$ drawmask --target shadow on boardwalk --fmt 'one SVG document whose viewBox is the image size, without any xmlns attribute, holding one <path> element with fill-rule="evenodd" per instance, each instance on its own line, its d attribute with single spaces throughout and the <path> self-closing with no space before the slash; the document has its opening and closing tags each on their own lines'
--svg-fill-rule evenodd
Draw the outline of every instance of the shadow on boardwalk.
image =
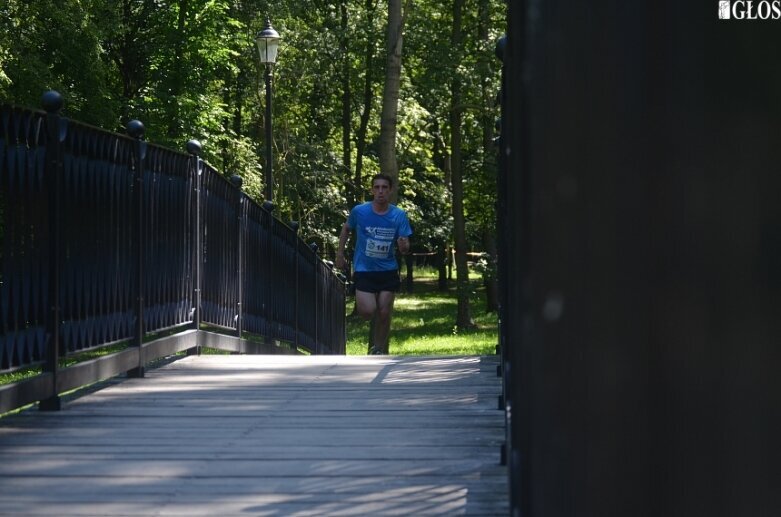
<svg viewBox="0 0 781 517">
<path fill-rule="evenodd" d="M 506 468 L 500 465 L 500 448 L 504 438 L 504 413 L 496 409 L 501 388 L 496 373 L 498 357 L 230 356 L 191 356 L 148 372 L 146 379 L 128 379 L 68 402 L 60 413 L 27 412 L 0 420 L 0 515 L 212 515 L 505 515 L 509 512 Z"/>
</svg>

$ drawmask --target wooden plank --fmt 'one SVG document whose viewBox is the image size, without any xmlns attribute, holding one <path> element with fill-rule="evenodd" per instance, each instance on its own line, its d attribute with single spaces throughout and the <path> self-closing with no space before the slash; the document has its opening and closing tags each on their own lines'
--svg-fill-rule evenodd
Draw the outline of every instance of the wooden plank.
<svg viewBox="0 0 781 517">
<path fill-rule="evenodd" d="M 219 333 L 201 330 L 199 333 L 199 345 L 206 347 L 248 354 L 298 354 L 297 350 L 288 346 L 282 346 L 251 341 Z"/>
<path fill-rule="evenodd" d="M 414 479 L 414 483 L 405 478 L 382 476 L 339 477 L 329 476 L 312 476 L 292 478 L 254 476 L 250 477 L 225 476 L 218 478 L 200 478 L 149 476 L 140 477 L 127 476 L 121 477 L 58 477 L 12 478 L 0 486 L 0 494 L 24 497 L 27 490 L 33 488 L 40 492 L 63 494 L 73 493 L 77 484 L 86 484 L 94 487 L 96 492 L 103 494 L 133 495 L 170 493 L 174 485 L 176 494 L 238 494 L 249 492 L 260 494 L 295 493 L 334 494 L 365 494 L 375 492 L 378 485 L 394 492 L 411 491 L 410 484 L 421 490 L 440 493 L 456 489 L 468 489 L 470 494 L 494 496 L 498 486 L 505 487 L 507 480 L 503 477 L 454 476 L 445 484 L 439 477 L 419 476 Z"/>
<path fill-rule="evenodd" d="M 54 376 L 50 373 L 44 373 L 35 377 L 7 385 L 0 386 L 0 414 L 44 399 L 51 396 L 55 393 L 54 386 Z"/>
<path fill-rule="evenodd" d="M 414 445 L 361 445 L 298 445 L 294 448 L 285 448 L 273 445 L 238 444 L 231 446 L 229 451 L 221 454 L 220 458 L 226 460 L 238 459 L 273 460 L 299 460 L 303 459 L 316 460 L 419 460 L 460 459 L 467 456 L 489 462 L 499 461 L 499 449 L 494 445 L 466 445 L 446 446 Z M 200 459 L 210 459 L 213 455 L 210 450 L 194 451 L 192 445 L 177 443 L 157 443 L 125 446 L 120 450 L 113 444 L 106 445 L 102 444 L 13 445 L 5 447 L 0 455 L 0 463 L 12 462 L 14 455 L 44 455 L 50 459 L 73 461 L 88 459 L 92 461 L 161 460 Z"/>
<path fill-rule="evenodd" d="M 57 390 L 58 394 L 109 378 L 137 367 L 139 363 L 139 352 L 138 348 L 131 347 L 124 350 L 90 360 L 81 362 L 69 367 L 61 369 L 57 376 Z"/>
<path fill-rule="evenodd" d="M 107 383 L 107 387 L 66 403 L 57 414 L 29 411 L 0 420 L 0 515 L 399 515 L 504 515 L 509 512 L 506 468 L 498 463 L 504 436 L 504 413 L 495 409 L 501 387 L 494 357 L 427 357 L 275 356 L 190 356 L 148 372 L 146 378 Z"/>
</svg>

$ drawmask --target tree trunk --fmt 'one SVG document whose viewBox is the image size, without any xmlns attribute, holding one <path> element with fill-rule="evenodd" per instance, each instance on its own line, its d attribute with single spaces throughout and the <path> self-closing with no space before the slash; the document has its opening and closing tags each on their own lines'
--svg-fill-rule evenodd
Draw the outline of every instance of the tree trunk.
<svg viewBox="0 0 781 517">
<path fill-rule="evenodd" d="M 342 100 L 342 114 L 341 118 L 342 132 L 343 169 L 346 176 L 347 184 L 349 184 L 350 177 L 352 173 L 351 156 L 351 91 L 350 72 L 351 68 L 350 63 L 348 34 L 350 33 L 348 25 L 348 14 L 346 0 L 340 0 L 340 11 L 341 17 L 340 36 L 340 56 L 342 68 L 341 74 Z M 356 204 L 355 193 L 354 189 L 348 189 L 347 196 L 348 205 L 348 210 Z"/>
<path fill-rule="evenodd" d="M 483 233 L 483 242 L 488 262 L 486 271 L 483 274 L 484 283 L 486 291 L 486 312 L 494 312 L 498 311 L 498 294 L 497 271 L 497 264 L 496 260 L 497 250 L 496 235 L 489 229 L 485 229 Z"/>
<path fill-rule="evenodd" d="M 121 6 L 121 19 L 123 27 L 122 36 L 116 51 L 111 53 L 121 78 L 122 87 L 121 130 L 123 130 L 127 122 L 132 119 L 131 106 L 141 88 L 146 85 L 147 80 L 144 69 L 140 68 L 138 63 L 143 61 L 136 40 L 138 29 L 137 24 L 144 22 L 143 11 L 136 20 L 130 0 L 125 0 Z"/>
<path fill-rule="evenodd" d="M 446 189 L 451 190 L 451 161 L 445 141 L 440 130 L 440 125 L 438 121 L 434 119 L 432 131 L 433 141 L 432 157 L 435 165 L 443 171 Z M 436 243 L 436 251 L 435 262 L 438 273 L 438 290 L 444 292 L 448 290 L 448 282 L 452 277 L 451 261 L 449 259 L 449 247 L 447 242 Z"/>
<path fill-rule="evenodd" d="M 186 27 L 187 15 L 189 0 L 180 0 L 178 3 L 178 10 L 177 35 L 174 53 L 172 76 L 173 77 L 168 104 L 168 136 L 173 139 L 179 137 L 181 132 L 180 113 L 180 96 L 184 89 L 184 75 L 183 66 L 185 65 L 184 54 L 184 46 L 187 38 L 186 33 Z"/>
<path fill-rule="evenodd" d="M 497 166 L 495 157 L 496 151 L 493 142 L 493 117 L 494 109 L 490 91 L 488 87 L 490 71 L 488 59 L 484 57 L 480 62 L 478 69 L 481 79 L 481 95 L 483 103 L 483 111 L 481 109 L 483 158 L 482 164 L 484 172 L 490 180 L 489 187 L 492 192 L 496 192 L 496 176 Z M 482 230 L 484 250 L 487 256 L 487 269 L 483 272 L 483 276 L 486 292 L 486 312 L 498 312 L 498 290 L 496 264 L 497 264 L 497 256 L 496 227 L 495 220 L 485 219 Z M 478 40 L 484 44 L 488 43 L 489 34 L 488 29 L 490 24 L 488 0 L 480 0 L 478 7 Z"/>
<path fill-rule="evenodd" d="M 472 319 L 469 298 L 470 291 L 469 284 L 469 272 L 467 262 L 467 248 L 463 202 L 464 197 L 463 188 L 461 150 L 461 133 L 462 117 L 461 94 L 461 82 L 459 76 L 458 67 L 454 67 L 454 78 L 451 84 L 451 105 L 450 114 L 451 136 L 451 157 L 452 205 L 454 224 L 456 260 L 456 280 L 458 305 L 456 325 L 460 330 L 475 327 Z M 461 20 L 464 0 L 454 0 L 453 27 L 451 42 L 454 49 L 460 48 L 462 39 Z"/>
<path fill-rule="evenodd" d="M 450 157 L 447 150 L 447 145 L 445 144 L 445 140 L 440 131 L 439 125 L 436 120 L 433 125 L 432 136 L 433 134 L 433 158 L 434 162 L 444 173 L 445 184 L 448 189 L 451 187 L 451 174 Z"/>
<path fill-rule="evenodd" d="M 371 41 L 367 41 L 364 70 L 365 72 L 363 98 L 363 110 L 361 116 L 360 123 L 357 135 L 356 150 L 356 159 L 355 174 L 353 182 L 353 190 L 356 204 L 362 202 L 364 198 L 364 190 L 362 186 L 362 172 L 363 158 L 365 154 L 366 144 L 366 137 L 369 124 L 374 93 L 373 88 L 374 77 L 372 73 L 374 64 L 374 46 Z M 372 0 L 367 0 L 365 4 L 367 15 L 371 17 L 374 13 L 376 3 Z"/>
<path fill-rule="evenodd" d="M 412 293 L 414 288 L 414 258 L 411 253 L 404 256 L 406 268 L 406 277 L 405 281 L 406 285 L 406 293 Z"/>
<path fill-rule="evenodd" d="M 388 0 L 388 22 L 386 50 L 387 54 L 385 78 L 380 125 L 379 152 L 380 172 L 393 178 L 393 190 L 391 194 L 391 202 L 396 202 L 398 194 L 398 167 L 395 147 L 401 72 L 402 38 L 403 21 L 401 0 Z"/>
<path fill-rule="evenodd" d="M 447 249 L 446 245 L 443 243 L 437 247 L 436 256 L 436 264 L 438 272 L 438 291 L 444 292 L 448 290 L 448 283 L 447 270 L 446 257 Z"/>
</svg>

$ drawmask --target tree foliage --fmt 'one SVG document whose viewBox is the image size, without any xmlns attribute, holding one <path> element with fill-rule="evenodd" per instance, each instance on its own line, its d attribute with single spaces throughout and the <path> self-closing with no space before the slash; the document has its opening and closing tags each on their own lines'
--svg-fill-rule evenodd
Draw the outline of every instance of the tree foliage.
<svg viewBox="0 0 781 517">
<path fill-rule="evenodd" d="M 382 94 L 386 78 L 388 8 L 376 0 L 305 0 L 270 2 L 259 0 L 6 0 L 0 3 L 0 101 L 37 107 L 42 93 L 50 88 L 60 91 L 66 100 L 64 115 L 120 132 L 131 118 L 145 123 L 147 140 L 181 150 L 191 137 L 202 141 L 205 158 L 219 170 L 244 177 L 244 190 L 257 200 L 262 197 L 264 157 L 264 90 L 254 40 L 268 16 L 282 37 L 278 62 L 274 70 L 273 131 L 274 191 L 280 217 L 300 222 L 304 238 L 318 242 L 322 250 L 332 250 L 349 206 L 368 195 L 368 178 L 380 170 Z M 493 58 L 493 47 L 504 26 L 504 2 L 497 0 L 462 0 L 461 38 L 456 44 L 451 40 L 454 1 L 422 0 L 404 2 L 403 51 L 396 122 L 395 154 L 400 182 L 398 204 L 408 210 L 415 232 L 414 251 L 433 251 L 453 244 L 451 173 L 454 109 L 459 113 L 460 168 L 467 249 L 484 250 L 484 235 L 494 233 L 495 161 L 490 132 L 497 114 L 493 103 L 499 84 L 499 63 Z M 461 85 L 454 104 L 454 81 Z"/>
</svg>

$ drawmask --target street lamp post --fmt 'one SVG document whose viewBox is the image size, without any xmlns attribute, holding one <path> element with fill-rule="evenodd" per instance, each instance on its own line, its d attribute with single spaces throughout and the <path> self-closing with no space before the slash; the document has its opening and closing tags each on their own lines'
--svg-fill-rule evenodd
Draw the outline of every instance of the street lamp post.
<svg viewBox="0 0 781 517">
<path fill-rule="evenodd" d="M 280 37 L 276 30 L 272 27 L 269 19 L 267 18 L 265 28 L 256 36 L 256 42 L 259 54 L 261 64 L 265 66 L 265 92 L 266 105 L 265 124 L 266 164 L 264 176 L 265 189 L 264 190 L 264 196 L 267 201 L 273 202 L 272 145 L 272 77 L 273 67 L 276 62 Z"/>
</svg>

